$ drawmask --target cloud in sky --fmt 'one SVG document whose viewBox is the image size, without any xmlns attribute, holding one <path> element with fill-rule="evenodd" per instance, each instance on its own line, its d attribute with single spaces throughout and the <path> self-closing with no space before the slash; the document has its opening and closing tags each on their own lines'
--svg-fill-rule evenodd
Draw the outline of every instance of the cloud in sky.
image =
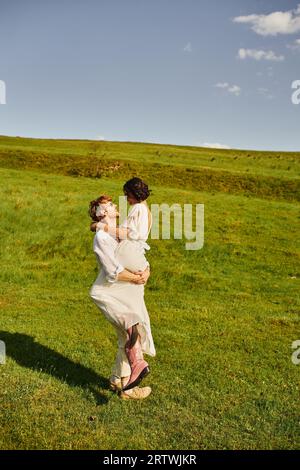
<svg viewBox="0 0 300 470">
<path fill-rule="evenodd" d="M 188 42 L 183 49 L 183 51 L 188 52 L 192 52 L 192 46 L 190 42 Z"/>
<path fill-rule="evenodd" d="M 219 88 L 223 88 L 224 89 L 229 87 L 229 84 L 226 82 L 220 82 L 215 85 L 215 86 Z"/>
<path fill-rule="evenodd" d="M 202 143 L 197 145 L 208 148 L 223 149 L 230 149 L 231 147 L 225 144 L 217 143 Z"/>
<path fill-rule="evenodd" d="M 257 72 L 256 71 L 256 76 L 259 77 L 267 76 L 269 77 L 273 77 L 273 68 L 272 66 L 268 66 L 265 71 L 261 71 L 261 70 Z"/>
<path fill-rule="evenodd" d="M 100 135 L 99 135 L 95 137 L 95 140 L 103 140 L 106 138 L 104 136 Z"/>
<path fill-rule="evenodd" d="M 239 59 L 244 60 L 248 58 L 251 58 L 258 61 L 262 60 L 273 61 L 279 62 L 284 60 L 285 59 L 283 55 L 276 55 L 274 51 L 270 50 L 268 51 L 253 49 L 248 49 L 240 48 L 237 56 Z"/>
<path fill-rule="evenodd" d="M 288 44 L 287 47 L 288 48 L 292 50 L 300 50 L 300 39 L 296 39 L 293 44 Z"/>
<path fill-rule="evenodd" d="M 239 96 L 241 92 L 241 88 L 237 85 L 233 85 L 229 87 L 228 88 L 228 92 L 234 94 L 235 96 Z"/>
<path fill-rule="evenodd" d="M 300 3 L 296 8 L 282 12 L 283 11 L 276 11 L 269 14 L 253 14 L 245 16 L 239 16 L 234 18 L 233 22 L 237 23 L 250 24 L 253 31 L 259 35 L 266 36 L 275 36 L 279 34 L 292 34 L 296 33 L 300 31 Z"/>
<path fill-rule="evenodd" d="M 223 89 L 229 91 L 227 92 L 236 95 L 234 96 L 239 96 L 241 92 L 241 87 L 240 87 L 237 85 L 230 85 L 229 83 L 225 82 L 220 82 L 216 84 L 215 87 Z"/>
<path fill-rule="evenodd" d="M 261 95 L 266 98 L 270 100 L 274 99 L 274 95 L 271 93 L 269 89 L 264 87 L 260 87 L 259 89 L 258 87 L 258 91 L 257 89 L 259 95 Z"/>
</svg>

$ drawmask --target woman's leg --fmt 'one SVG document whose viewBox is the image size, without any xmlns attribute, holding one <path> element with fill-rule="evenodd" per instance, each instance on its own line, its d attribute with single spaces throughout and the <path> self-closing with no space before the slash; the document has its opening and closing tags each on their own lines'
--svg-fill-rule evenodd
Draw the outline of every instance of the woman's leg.
<svg viewBox="0 0 300 470">
<path fill-rule="evenodd" d="M 127 329 L 127 341 L 125 345 L 125 350 L 131 370 L 131 373 L 128 381 L 124 387 L 123 386 L 123 391 L 132 389 L 138 385 L 144 377 L 145 377 L 149 374 L 150 370 L 147 362 L 144 360 L 138 330 L 138 323 Z"/>
<path fill-rule="evenodd" d="M 125 352 L 125 346 L 128 341 L 128 336 L 127 332 L 118 326 L 114 325 L 117 333 L 118 339 L 118 350 L 115 363 L 112 371 L 112 375 L 110 379 L 111 389 L 119 392 L 119 398 L 128 400 L 132 399 L 135 400 L 139 400 L 147 398 L 151 393 L 151 387 L 143 387 L 141 388 L 137 386 L 126 390 L 121 389 L 126 386 L 130 378 L 131 372 L 131 368 L 127 356 Z M 131 339 L 133 347 L 137 339 L 138 335 L 136 333 L 136 340 L 134 335 Z"/>
<path fill-rule="evenodd" d="M 128 348 L 132 348 L 136 343 L 139 337 L 138 327 L 138 323 L 134 325 L 127 330 L 128 339 L 126 343 L 126 347 Z"/>
</svg>

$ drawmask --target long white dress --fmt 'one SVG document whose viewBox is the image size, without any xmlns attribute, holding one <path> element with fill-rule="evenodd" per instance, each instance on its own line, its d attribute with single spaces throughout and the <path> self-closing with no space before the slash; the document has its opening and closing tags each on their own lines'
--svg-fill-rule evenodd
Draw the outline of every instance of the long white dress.
<svg viewBox="0 0 300 470">
<path fill-rule="evenodd" d="M 150 250 L 150 246 L 146 243 L 152 224 L 152 217 L 150 211 L 149 212 L 150 217 L 148 217 L 148 210 L 145 204 L 141 203 L 138 203 L 132 206 L 125 221 L 120 225 L 120 229 L 124 228 L 128 230 L 128 238 L 119 243 L 115 253 L 119 261 L 130 271 L 144 270 L 149 264 L 145 256 L 145 251 Z"/>
<path fill-rule="evenodd" d="M 145 269 L 148 263 L 144 255 L 144 250 L 150 248 L 146 242 L 149 231 L 148 226 L 148 212 L 147 207 L 143 204 L 136 204 L 129 213 L 127 218 L 121 226 L 129 228 L 129 238 L 119 243 L 108 233 L 100 230 L 95 234 L 93 248 L 97 258 L 100 270 L 99 274 L 90 291 L 90 295 L 95 303 L 101 310 L 109 321 L 116 326 L 125 330 L 137 323 L 141 339 L 141 344 L 143 352 L 151 356 L 155 356 L 156 352 L 151 331 L 150 321 L 147 309 L 144 300 L 144 285 L 139 285 L 129 282 L 116 280 L 117 274 L 125 268 L 129 269 L 128 264 L 135 264 L 134 270 Z M 117 254 L 118 250 L 123 245 L 119 255 Z M 146 222 L 146 232 L 145 229 L 145 220 Z"/>
</svg>

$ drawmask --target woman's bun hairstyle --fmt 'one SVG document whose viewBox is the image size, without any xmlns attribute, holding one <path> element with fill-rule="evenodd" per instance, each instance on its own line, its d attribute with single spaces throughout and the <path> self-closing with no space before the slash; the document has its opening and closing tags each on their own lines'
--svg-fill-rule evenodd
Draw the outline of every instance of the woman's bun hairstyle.
<svg viewBox="0 0 300 470">
<path fill-rule="evenodd" d="M 138 202 L 140 202 L 146 200 L 150 195 L 151 190 L 149 189 L 147 184 L 144 181 L 137 177 L 134 177 L 126 182 L 123 187 L 123 190 L 127 193 L 131 193 L 135 198 Z"/>
</svg>

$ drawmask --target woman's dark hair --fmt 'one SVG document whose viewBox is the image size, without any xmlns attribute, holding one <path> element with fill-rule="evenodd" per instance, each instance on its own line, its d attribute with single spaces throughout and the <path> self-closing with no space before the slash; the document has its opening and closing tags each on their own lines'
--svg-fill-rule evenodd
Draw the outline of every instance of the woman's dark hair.
<svg viewBox="0 0 300 470">
<path fill-rule="evenodd" d="M 138 177 L 134 177 L 126 182 L 123 187 L 124 192 L 132 194 L 135 198 L 136 200 L 140 202 L 146 200 L 150 195 L 151 190 L 149 190 L 148 185 Z"/>
<path fill-rule="evenodd" d="M 88 213 L 92 219 L 92 220 L 96 222 L 100 221 L 103 217 L 104 216 L 97 216 L 96 213 L 97 209 L 100 204 L 104 204 L 107 202 L 113 201 L 111 197 L 106 195 L 103 195 L 98 198 L 90 202 L 89 207 L 89 209 Z"/>
</svg>

